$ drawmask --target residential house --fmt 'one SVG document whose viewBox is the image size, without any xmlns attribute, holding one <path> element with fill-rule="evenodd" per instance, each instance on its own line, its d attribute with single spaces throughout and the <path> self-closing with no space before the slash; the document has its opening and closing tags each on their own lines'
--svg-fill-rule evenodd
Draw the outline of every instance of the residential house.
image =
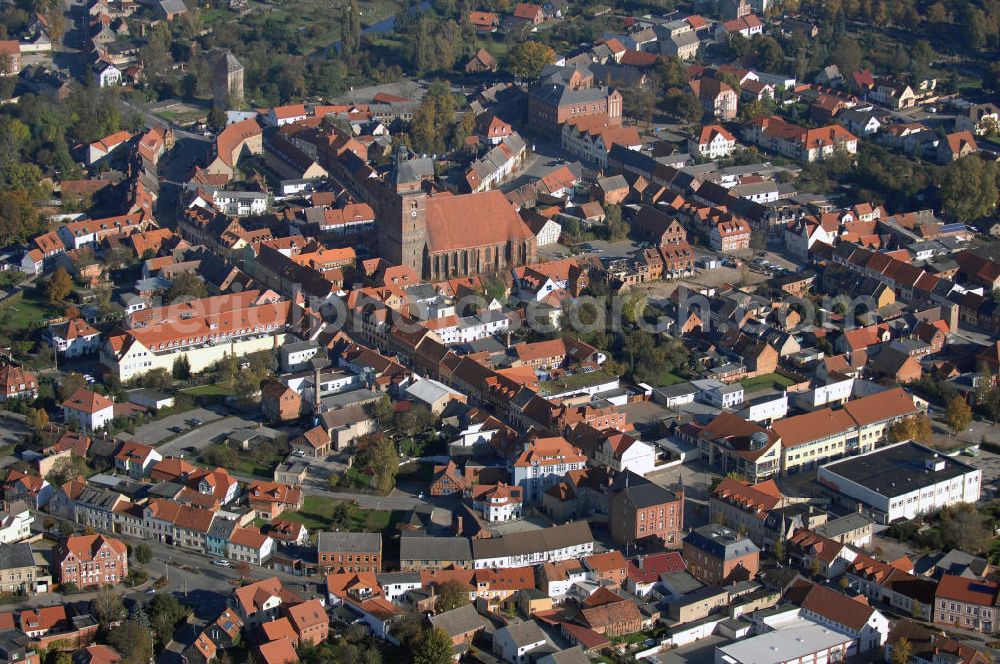
<svg viewBox="0 0 1000 664">
<path fill-rule="evenodd" d="M 706 76 L 701 78 L 690 81 L 688 85 L 693 95 L 698 98 L 706 112 L 721 120 L 731 120 L 736 117 L 738 108 L 738 95 L 728 83 L 713 77 Z"/>
<path fill-rule="evenodd" d="M 116 470 L 134 479 L 139 480 L 149 475 L 153 467 L 163 459 L 162 455 L 153 447 L 134 441 L 125 441 L 115 454 L 114 461 Z"/>
<path fill-rule="evenodd" d="M 101 429 L 114 418 L 114 402 L 106 397 L 86 388 L 80 388 L 62 403 L 64 421 L 68 423 L 73 422 L 83 431 L 95 431 Z"/>
<path fill-rule="evenodd" d="M 750 244 L 752 232 L 748 223 L 741 219 L 734 219 L 729 221 L 722 221 L 713 226 L 710 233 L 710 243 L 712 248 L 723 253 L 731 253 L 748 249 Z"/>
<path fill-rule="evenodd" d="M 70 358 L 79 357 L 97 352 L 100 346 L 100 332 L 81 318 L 74 318 L 48 328 L 48 334 L 56 351 Z"/>
<path fill-rule="evenodd" d="M 989 635 L 999 632 L 997 611 L 998 585 L 992 582 L 948 574 L 943 574 L 939 582 L 934 597 L 933 621 L 937 624 L 960 628 Z"/>
<path fill-rule="evenodd" d="M 125 545 L 119 540 L 98 535 L 69 536 L 57 549 L 56 561 L 59 572 L 59 582 L 64 586 L 71 583 L 80 589 L 92 587 L 114 586 L 123 583 L 128 574 L 128 551 Z"/>
<path fill-rule="evenodd" d="M 37 570 L 31 545 L 27 543 L 5 543 L 0 545 L 0 592 L 9 593 L 13 595 L 27 595 L 34 594 L 36 588 Z"/>
<path fill-rule="evenodd" d="M 253 481 L 248 488 L 247 499 L 251 509 L 256 513 L 257 518 L 269 521 L 277 517 L 286 510 L 298 510 L 302 508 L 303 498 L 301 488 L 275 482 L 259 481 Z"/>
<path fill-rule="evenodd" d="M 735 531 L 718 524 L 711 524 L 694 529 L 684 538 L 682 554 L 688 565 L 688 570 L 696 577 L 707 584 L 720 585 L 753 579 L 759 569 L 759 559 L 760 549 L 747 537 L 738 535 Z"/>
<path fill-rule="evenodd" d="M 704 158 L 715 160 L 732 156 L 736 146 L 736 138 L 730 132 L 720 125 L 705 125 L 701 129 L 696 140 L 693 136 L 688 142 L 688 149 L 690 153 L 699 155 Z"/>
<path fill-rule="evenodd" d="M 318 534 L 317 543 L 318 564 L 323 573 L 362 572 L 376 573 L 382 571 L 382 542 L 380 533 L 355 533 L 345 532 L 322 532 Z"/>
<path fill-rule="evenodd" d="M 26 398 L 31 399 L 37 396 L 38 384 L 36 376 L 23 368 L 4 363 L 0 368 L 0 402 L 10 399 Z"/>
<path fill-rule="evenodd" d="M 609 510 L 608 521 L 613 541 L 621 545 L 629 545 L 655 536 L 667 549 L 680 547 L 683 530 L 683 516 L 684 493 L 682 489 L 675 492 L 626 470 L 612 486 L 608 504 Z"/>
</svg>

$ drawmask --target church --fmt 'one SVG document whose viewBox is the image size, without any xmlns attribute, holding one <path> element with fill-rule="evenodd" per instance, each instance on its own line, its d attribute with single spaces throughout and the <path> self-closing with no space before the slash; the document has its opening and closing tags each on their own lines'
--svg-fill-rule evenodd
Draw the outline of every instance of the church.
<svg viewBox="0 0 1000 664">
<path fill-rule="evenodd" d="M 379 252 L 382 258 L 393 264 L 409 266 L 426 280 L 433 281 L 501 271 L 507 268 L 537 262 L 537 248 L 535 235 L 500 191 L 491 191 L 458 195 L 433 190 L 431 186 L 434 175 L 433 159 L 412 158 L 401 149 L 378 194 L 376 223 L 379 231 Z"/>
</svg>

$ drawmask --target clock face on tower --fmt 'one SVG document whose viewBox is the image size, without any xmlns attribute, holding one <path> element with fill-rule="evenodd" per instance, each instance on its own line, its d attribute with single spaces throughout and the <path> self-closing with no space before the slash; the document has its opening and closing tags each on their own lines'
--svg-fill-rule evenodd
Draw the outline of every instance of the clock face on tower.
<svg viewBox="0 0 1000 664">
<path fill-rule="evenodd" d="M 416 218 L 418 213 L 417 214 L 417 210 L 412 210 L 411 213 L 411 217 Z"/>
</svg>

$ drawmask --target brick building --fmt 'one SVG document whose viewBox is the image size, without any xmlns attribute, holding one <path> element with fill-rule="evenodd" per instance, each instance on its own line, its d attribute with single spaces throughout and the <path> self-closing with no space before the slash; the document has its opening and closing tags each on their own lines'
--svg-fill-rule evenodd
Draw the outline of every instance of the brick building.
<svg viewBox="0 0 1000 664">
<path fill-rule="evenodd" d="M 714 585 L 722 585 L 752 579 L 759 570 L 759 549 L 751 540 L 724 526 L 716 524 L 710 524 L 695 529 L 684 538 L 682 554 L 688 565 L 688 570 L 701 581 Z"/>
<path fill-rule="evenodd" d="M 99 535 L 70 536 L 59 549 L 56 558 L 60 584 L 74 583 L 78 588 L 120 584 L 128 574 L 128 555 L 127 548 L 121 541 Z"/>
<path fill-rule="evenodd" d="M 625 545 L 649 538 L 659 538 L 666 547 L 675 548 L 681 545 L 683 526 L 683 490 L 674 492 L 631 472 L 626 472 L 618 477 L 609 499 L 609 524 L 612 538 L 617 544 Z"/>
<path fill-rule="evenodd" d="M 545 70 L 539 83 L 529 92 L 528 105 L 528 121 L 533 128 L 542 132 L 559 132 L 561 125 L 571 119 L 592 115 L 605 116 L 609 123 L 622 123 L 622 94 L 616 90 L 594 84 L 594 76 L 590 68 L 581 67 L 550 67 Z"/>
<path fill-rule="evenodd" d="M 321 532 L 318 536 L 317 550 L 319 567 L 323 573 L 360 572 L 378 573 L 382 571 L 382 548 L 381 535 L 377 533 Z"/>
</svg>

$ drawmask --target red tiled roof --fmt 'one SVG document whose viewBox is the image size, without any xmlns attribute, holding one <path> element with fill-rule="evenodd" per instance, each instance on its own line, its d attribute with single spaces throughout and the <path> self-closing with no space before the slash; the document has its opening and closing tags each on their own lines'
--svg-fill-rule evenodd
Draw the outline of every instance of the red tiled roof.
<svg viewBox="0 0 1000 664">
<path fill-rule="evenodd" d="M 998 584 L 990 581 L 983 581 L 946 574 L 941 578 L 936 591 L 936 597 L 985 606 L 992 606 L 997 598 Z"/>
<path fill-rule="evenodd" d="M 114 406 L 114 402 L 104 396 L 85 388 L 80 388 L 67 399 L 63 402 L 63 406 L 79 411 L 92 414 Z"/>
</svg>

